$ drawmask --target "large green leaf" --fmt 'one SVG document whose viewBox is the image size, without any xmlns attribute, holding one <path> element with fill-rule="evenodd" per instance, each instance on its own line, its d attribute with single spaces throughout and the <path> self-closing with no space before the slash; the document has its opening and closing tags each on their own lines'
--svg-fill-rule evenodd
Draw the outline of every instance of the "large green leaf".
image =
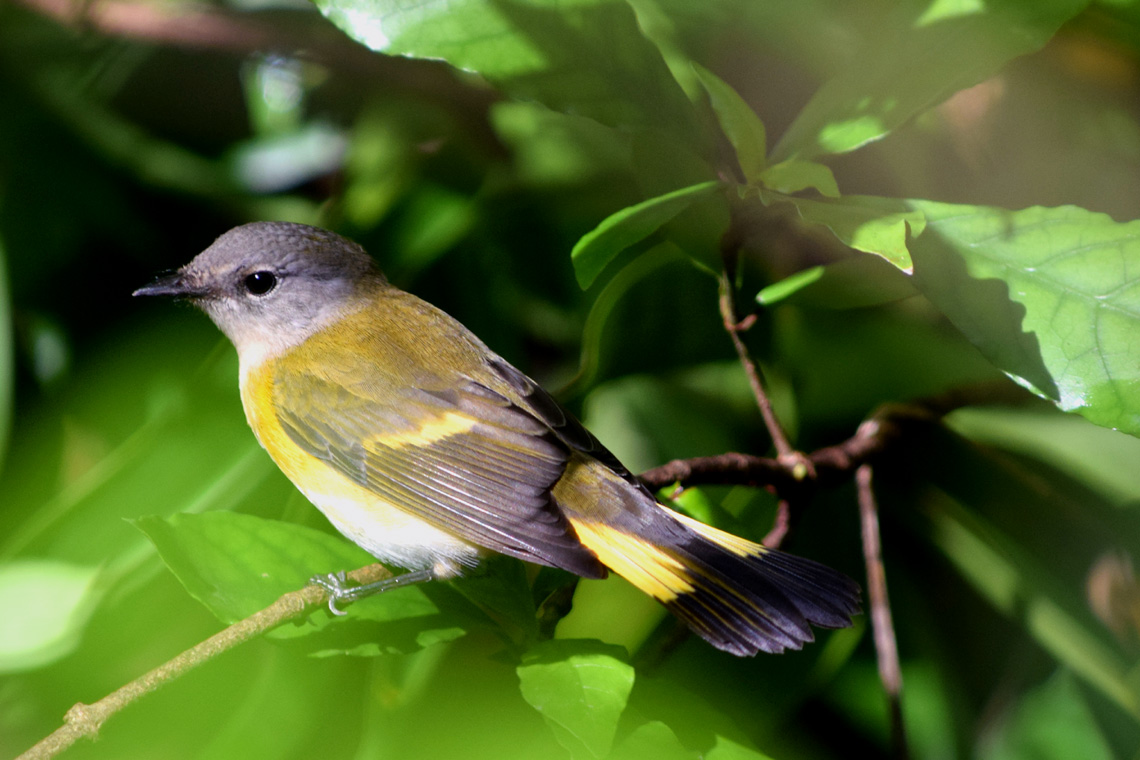
<svg viewBox="0 0 1140 760">
<path fill-rule="evenodd" d="M 352 569 L 368 564 L 372 559 L 362 550 L 336 537 L 302 526 L 232 512 L 209 512 L 202 514 L 176 514 L 169 517 L 148 516 L 135 519 L 134 524 L 152 540 L 164 561 L 191 594 L 225 622 L 235 622 L 271 604 L 281 595 L 302 588 L 314 573 Z"/>
<path fill-rule="evenodd" d="M 1014 212 L 984 207 L 912 201 L 911 206 L 925 214 L 928 231 L 910 244 L 915 261 L 915 284 L 999 367 L 1066 411 L 1077 411 L 1097 424 L 1140 435 L 1140 221 L 1117 223 L 1108 216 L 1073 207 L 1035 208 Z"/>
<path fill-rule="evenodd" d="M 1052 38 L 1058 28 L 1087 5 L 1088 0 L 938 0 L 931 2 L 900 2 L 865 40 L 843 70 L 821 87 L 774 148 L 770 161 L 777 162 L 791 157 L 808 158 L 822 154 L 847 152 L 880 138 L 919 112 L 993 75 L 1012 58 L 1037 50 Z"/>
<path fill-rule="evenodd" d="M 231 512 L 209 512 L 201 514 L 177 514 L 170 517 L 142 517 L 133 522 L 153 541 L 163 560 L 189 592 L 225 622 L 233 623 L 273 603 L 281 595 L 304 587 L 312 574 L 359 568 L 374 561 L 370 555 L 344 539 L 299 525 Z M 421 586 L 412 586 L 369 597 L 350 605 L 334 626 L 326 626 L 330 618 L 323 612 L 312 614 L 305 625 L 282 626 L 273 632 L 275 637 L 293 638 L 321 631 L 323 636 L 315 643 L 318 653 L 347 653 L 369 656 L 385 652 L 405 652 L 463 635 L 455 618 L 443 614 Z"/>
<path fill-rule="evenodd" d="M 612 747 L 620 718 L 625 710 L 634 681 L 634 670 L 624 659 L 624 649 L 592 640 L 555 640 L 542 643 L 530 651 L 517 669 L 523 698 L 542 715 L 559 740 L 575 758 L 604 757 Z"/>
<path fill-rule="evenodd" d="M 632 9 L 622 0 L 529 0 L 523 3 L 506 0 L 454 0 L 444 3 L 409 3 L 404 0 L 313 0 L 322 13 L 345 32 L 377 52 L 418 58 L 443 60 L 458 68 L 483 75 L 512 98 L 538 101 L 553 109 L 588 116 L 611 126 L 659 125 L 685 135 L 694 134 L 695 124 L 691 106 L 654 45 L 641 32 Z"/>
</svg>

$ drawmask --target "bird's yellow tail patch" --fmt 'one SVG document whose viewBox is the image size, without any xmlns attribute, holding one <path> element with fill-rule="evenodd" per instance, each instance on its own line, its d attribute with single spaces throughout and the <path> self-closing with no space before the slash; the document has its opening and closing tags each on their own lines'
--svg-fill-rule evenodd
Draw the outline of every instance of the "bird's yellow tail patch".
<svg viewBox="0 0 1140 760">
<path fill-rule="evenodd" d="M 850 616 L 858 611 L 858 586 L 844 576 L 812 561 L 779 552 L 712 527 L 658 505 L 657 520 L 638 526 L 605 523 L 573 516 L 568 518 L 583 545 L 593 552 L 604 565 L 662 603 L 701 636 L 721 649 L 740 655 L 798 649 L 813 638 L 811 626 L 836 627 L 850 625 Z"/>
<path fill-rule="evenodd" d="M 742 557 L 759 557 L 770 551 L 762 545 L 739 537 L 713 527 L 680 513 L 673 513 L 673 518 L 697 534 L 735 555 Z"/>
<path fill-rule="evenodd" d="M 569 518 L 582 544 L 595 553 L 602 563 L 644 592 L 663 602 L 675 600 L 679 595 L 693 592 L 694 587 L 691 582 L 688 568 L 673 554 L 636 536 L 621 531 L 613 527 L 580 519 Z"/>
</svg>

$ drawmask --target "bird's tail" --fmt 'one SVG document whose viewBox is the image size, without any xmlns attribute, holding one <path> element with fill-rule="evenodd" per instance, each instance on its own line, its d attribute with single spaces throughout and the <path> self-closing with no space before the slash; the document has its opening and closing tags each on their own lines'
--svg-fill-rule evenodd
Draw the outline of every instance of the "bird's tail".
<svg viewBox="0 0 1140 760">
<path fill-rule="evenodd" d="M 759 545 L 658 506 L 656 518 L 636 531 L 609 523 L 594 522 L 578 517 L 569 518 L 581 541 L 609 568 L 662 603 L 696 633 L 721 650 L 748 657 L 761 651 L 778 654 L 786 649 L 799 649 L 814 638 L 810 625 L 828 628 L 847 627 L 859 609 L 859 586 L 848 577 L 821 564 Z"/>
</svg>

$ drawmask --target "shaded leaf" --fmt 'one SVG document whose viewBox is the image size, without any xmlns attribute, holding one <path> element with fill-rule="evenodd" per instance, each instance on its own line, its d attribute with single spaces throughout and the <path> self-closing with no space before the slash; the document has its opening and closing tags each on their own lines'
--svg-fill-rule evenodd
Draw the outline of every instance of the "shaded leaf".
<svg viewBox="0 0 1140 760">
<path fill-rule="evenodd" d="M 546 641 L 530 650 L 517 670 L 523 698 L 542 715 L 560 742 L 576 758 L 605 756 L 611 749 L 621 716 L 625 709 L 634 681 L 634 669 L 624 661 L 624 649 L 592 640 L 563 640 Z"/>
<path fill-rule="evenodd" d="M 1055 674 L 1047 681 L 1026 694 L 996 732 L 988 751 L 981 755 L 982 760 L 1012 760 L 1029 757 L 1041 760 L 1063 760 L 1079 757 L 1089 760 L 1109 760 L 1115 756 L 1091 712 L 1087 701 L 1070 674 L 1062 671 Z"/>
<path fill-rule="evenodd" d="M 899 3 L 886 17 L 839 74 L 822 86 L 797 117 L 772 152 L 772 160 L 779 161 L 792 157 L 809 158 L 822 154 L 851 151 L 890 132 L 911 117 L 960 90 L 973 86 L 994 74 L 1011 59 L 1042 47 L 1061 25 L 1084 8 L 1088 0 L 993 0 L 986 2 Z"/>
<path fill-rule="evenodd" d="M 709 181 L 683 188 L 645 201 L 618 211 L 605 219 L 593 230 L 582 237 L 575 246 L 571 254 L 578 282 L 584 289 L 592 283 L 610 261 L 622 251 L 649 236 L 666 223 L 698 201 L 711 196 L 722 188 L 721 182 Z"/>
<path fill-rule="evenodd" d="M 609 756 L 610 760 L 643 760 L 648 757 L 657 760 L 697 760 L 698 754 L 685 748 L 668 725 L 659 721 L 649 721 L 637 727 L 617 745 Z M 752 759 L 761 757 L 753 754 Z M 740 757 L 749 757 L 747 754 Z"/>
<path fill-rule="evenodd" d="M 884 259 L 878 256 L 856 255 L 825 265 L 815 266 L 797 273 L 762 289 L 755 297 L 760 304 L 767 306 L 786 301 L 818 308 L 843 309 L 880 305 L 919 294 L 912 280 Z"/>
<path fill-rule="evenodd" d="M 745 179 L 750 183 L 757 182 L 766 168 L 767 137 L 763 122 L 737 92 L 717 76 L 695 62 L 692 67 L 709 97 L 710 102 L 722 130 L 732 144 Z"/>
<path fill-rule="evenodd" d="M 1040 645 L 1133 717 L 1140 717 L 1140 691 L 1128 678 L 1129 669 L 1117 654 L 1086 623 L 1088 616 L 1075 617 L 1046 590 L 1057 585 L 1046 569 L 1018 550 L 1016 545 L 995 528 L 949 499 L 945 499 L 932 515 L 936 543 L 967 581 L 995 607 L 1008 615 L 1019 617 L 1029 632 Z"/>
<path fill-rule="evenodd" d="M 12 411 L 14 399 L 14 360 L 15 346 L 12 317 L 11 291 L 8 281 L 8 270 L 6 249 L 3 240 L 0 240 L 0 466 L 5 460 L 12 419 Z"/>
</svg>

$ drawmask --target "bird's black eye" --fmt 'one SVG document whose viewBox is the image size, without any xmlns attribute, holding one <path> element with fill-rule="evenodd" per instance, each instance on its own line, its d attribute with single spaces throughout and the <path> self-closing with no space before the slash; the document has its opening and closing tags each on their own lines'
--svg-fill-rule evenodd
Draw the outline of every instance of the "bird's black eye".
<svg viewBox="0 0 1140 760">
<path fill-rule="evenodd" d="M 260 271 L 249 274 L 243 280 L 244 287 L 250 294 L 258 296 L 266 294 L 276 286 L 277 282 L 277 278 L 272 272 L 266 271 Z"/>
</svg>

